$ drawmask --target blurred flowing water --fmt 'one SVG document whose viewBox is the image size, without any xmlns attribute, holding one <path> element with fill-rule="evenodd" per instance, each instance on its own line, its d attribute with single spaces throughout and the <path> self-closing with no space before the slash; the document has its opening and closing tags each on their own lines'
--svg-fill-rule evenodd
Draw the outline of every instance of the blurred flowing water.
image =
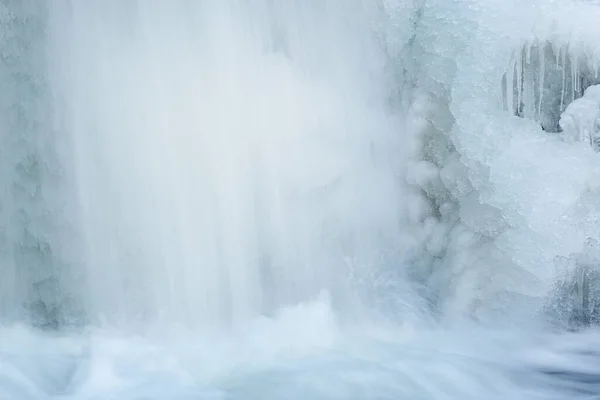
<svg viewBox="0 0 600 400">
<path fill-rule="evenodd" d="M 469 0 L 274 0 L 136 1 L 2 0 L 0 12 L 0 398 L 13 399 L 566 399 L 600 397 L 600 355 L 595 325 L 600 319 L 600 192 L 600 98 L 598 5 L 590 1 L 566 0 L 520 2 Z"/>
</svg>

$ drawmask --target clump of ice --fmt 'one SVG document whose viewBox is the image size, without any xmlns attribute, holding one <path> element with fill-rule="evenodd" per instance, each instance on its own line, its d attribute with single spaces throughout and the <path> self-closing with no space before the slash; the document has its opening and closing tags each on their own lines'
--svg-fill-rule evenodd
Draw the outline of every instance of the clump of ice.
<svg viewBox="0 0 600 400">
<path fill-rule="evenodd" d="M 553 294 L 548 301 L 548 313 L 554 318 L 554 322 L 572 329 L 576 329 L 600 323 L 600 268 L 600 246 L 597 240 L 588 239 L 582 250 L 567 257 L 557 257 L 554 264 L 562 273 Z"/>
<path fill-rule="evenodd" d="M 564 139 L 569 142 L 580 142 L 588 144 L 597 151 L 600 145 L 600 85 L 594 85 L 586 89 L 583 97 L 575 100 L 567 106 L 565 110 L 561 115 L 559 123 L 562 129 Z"/>
</svg>

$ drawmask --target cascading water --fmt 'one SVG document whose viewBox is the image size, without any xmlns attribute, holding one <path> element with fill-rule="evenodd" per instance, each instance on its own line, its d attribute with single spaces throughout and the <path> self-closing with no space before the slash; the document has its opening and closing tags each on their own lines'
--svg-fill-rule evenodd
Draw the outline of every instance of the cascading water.
<svg viewBox="0 0 600 400">
<path fill-rule="evenodd" d="M 66 133 L 72 138 L 77 197 L 80 201 L 86 313 L 92 319 L 118 325 L 151 320 L 197 324 L 230 323 L 271 312 L 274 308 L 308 299 L 325 290 L 342 303 L 351 261 L 381 251 L 381 240 L 389 240 L 392 247 L 402 246 L 395 234 L 402 197 L 393 172 L 411 150 L 402 149 L 398 120 L 385 105 L 385 81 L 377 74 L 384 55 L 375 45 L 366 20 L 338 17 L 343 14 L 360 15 L 360 2 L 339 5 L 328 3 L 275 5 L 256 3 L 159 4 L 126 8 L 121 2 L 72 4 L 70 10 L 53 10 L 52 18 L 57 71 L 64 76 L 52 79 L 62 97 Z"/>
<path fill-rule="evenodd" d="M 598 321 L 599 168 L 596 138 L 600 52 L 597 44 L 599 5 L 577 0 L 534 1 L 428 0 L 284 0 L 129 1 L 7 0 L 0 3 L 0 179 L 0 397 L 11 399 L 190 399 L 194 398 L 445 399 L 545 399 L 588 398 L 600 390 L 596 332 L 583 329 Z"/>
</svg>

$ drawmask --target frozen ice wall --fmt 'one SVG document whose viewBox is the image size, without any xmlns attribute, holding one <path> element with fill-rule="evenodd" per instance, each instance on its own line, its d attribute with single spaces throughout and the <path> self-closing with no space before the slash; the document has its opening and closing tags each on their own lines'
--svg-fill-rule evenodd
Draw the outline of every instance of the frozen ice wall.
<svg viewBox="0 0 600 400">
<path fill-rule="evenodd" d="M 76 288 L 73 282 L 78 274 L 75 253 L 71 251 L 74 235 L 68 216 L 73 215 L 73 198 L 69 191 L 68 180 L 69 170 L 66 155 L 66 142 L 58 127 L 54 124 L 52 98 L 47 75 L 46 38 L 46 9 L 43 3 L 30 1 L 0 3 L 0 80 L 1 84 L 0 105 L 0 316 L 3 321 L 27 320 L 38 326 L 54 326 L 65 321 L 60 309 L 67 309 L 73 301 L 76 290 L 69 292 L 65 287 Z"/>
<path fill-rule="evenodd" d="M 424 246 L 423 255 L 434 256 L 429 247 L 443 241 L 443 256 L 433 259 L 431 271 L 417 270 L 431 291 L 435 303 L 446 317 L 468 314 L 489 321 L 505 316 L 526 318 L 538 313 L 544 303 L 553 301 L 554 281 L 565 273 L 573 273 L 574 261 L 566 272 L 560 258 L 574 259 L 591 239 L 597 240 L 599 235 L 597 193 L 599 173 L 598 156 L 589 144 L 565 140 L 566 132 L 559 132 L 558 121 L 567 106 L 597 80 L 597 69 L 600 58 L 595 21 L 600 17 L 600 9 L 595 5 L 574 1 L 516 3 L 464 1 L 424 2 L 412 48 L 414 64 L 410 79 L 414 88 L 410 116 L 415 128 L 422 132 L 424 157 L 430 167 L 430 175 L 421 184 L 436 208 L 431 237 Z"/>
</svg>

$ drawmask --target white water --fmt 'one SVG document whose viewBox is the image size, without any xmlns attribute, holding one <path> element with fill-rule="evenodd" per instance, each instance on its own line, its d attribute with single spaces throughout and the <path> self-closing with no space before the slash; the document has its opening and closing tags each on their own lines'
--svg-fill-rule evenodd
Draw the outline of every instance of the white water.
<svg viewBox="0 0 600 400">
<path fill-rule="evenodd" d="M 72 139 L 83 230 L 85 277 L 90 291 L 85 295 L 88 315 L 118 325 L 140 318 L 190 325 L 238 322 L 312 297 L 324 289 L 345 301 L 346 277 L 354 258 L 367 258 L 380 249 L 380 236 L 403 246 L 395 237 L 403 194 L 394 177 L 397 165 L 406 163 L 398 119 L 385 106 L 385 81 L 379 72 L 385 55 L 378 50 L 358 3 L 269 6 L 261 3 L 209 2 L 200 4 L 160 3 L 128 9 L 119 2 L 72 5 L 72 18 L 65 17 L 66 10 L 56 9 L 55 53 L 64 57 L 56 69 L 64 75 L 56 81 L 66 100 L 65 111 Z"/>
<path fill-rule="evenodd" d="M 594 277 L 600 257 L 599 154 L 575 133 L 557 132 L 562 111 L 598 81 L 598 4 L 573 0 L 540 1 L 422 0 L 363 0 L 77 1 L 2 2 L 1 126 L 0 253 L 0 398 L 17 399 L 187 399 L 195 398 L 492 399 L 584 398 L 600 391 L 596 332 L 565 333 L 564 326 L 592 318 L 600 290 Z"/>
</svg>

